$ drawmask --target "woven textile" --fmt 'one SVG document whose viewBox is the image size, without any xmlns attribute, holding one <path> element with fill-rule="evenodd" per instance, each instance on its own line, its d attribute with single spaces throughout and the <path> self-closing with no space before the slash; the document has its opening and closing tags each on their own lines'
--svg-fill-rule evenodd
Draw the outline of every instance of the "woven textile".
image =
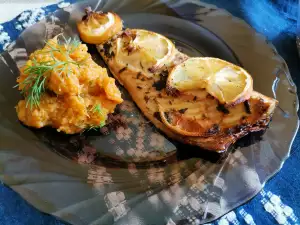
<svg viewBox="0 0 300 225">
<path fill-rule="evenodd" d="M 300 158 L 299 148 L 300 144 L 300 136 L 298 133 L 292 148 L 291 157 L 287 160 L 282 169 L 276 176 L 267 183 L 264 189 L 256 197 L 246 204 L 229 213 L 213 223 L 221 225 L 234 224 L 281 224 L 290 225 L 299 224 L 300 208 L 300 176 L 299 174 L 300 166 L 299 162 Z M 295 43 L 296 18 L 297 6 L 298 2 L 294 0 L 276 0 L 272 1 L 264 0 L 233 0 L 229 1 L 217 0 L 204 0 L 204 2 L 214 4 L 221 8 L 224 8 L 236 16 L 245 20 L 260 33 L 264 34 L 270 41 L 272 41 L 286 61 L 289 67 L 294 80 L 299 88 L 300 80 L 298 75 L 300 70 L 300 64 Z M 8 187 L 0 185 L 0 212 L 1 220 L 0 224 L 66 224 L 51 216 L 40 212 L 28 204 L 19 196 Z M 59 8 L 65 7 L 77 1 L 70 0 L 43 8 L 26 11 L 21 14 L 13 20 L 0 25 L 0 50 L 5 50 L 8 45 L 17 38 L 20 33 L 29 26 L 42 19 L 48 14 Z M 190 224 L 199 224 L 196 218 L 190 217 L 188 220 Z M 172 221 L 168 223 L 171 225 Z"/>
</svg>

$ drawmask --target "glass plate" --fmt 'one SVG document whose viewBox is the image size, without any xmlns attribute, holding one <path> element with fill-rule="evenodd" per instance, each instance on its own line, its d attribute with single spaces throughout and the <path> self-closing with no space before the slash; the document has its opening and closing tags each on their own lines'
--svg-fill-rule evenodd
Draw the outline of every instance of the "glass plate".
<svg viewBox="0 0 300 225">
<path fill-rule="evenodd" d="M 211 221 L 249 200 L 259 192 L 266 181 L 278 171 L 289 154 L 291 144 L 298 127 L 298 101 L 295 87 L 285 63 L 274 48 L 244 22 L 231 16 L 228 12 L 198 1 L 159 1 L 155 0 L 139 1 L 127 0 L 123 1 L 111 0 L 109 1 L 85 1 L 56 12 L 45 20 L 26 29 L 19 38 L 0 58 L 1 81 L 0 86 L 0 157 L 1 179 L 8 185 L 39 210 L 52 214 L 74 224 L 190 224 L 197 219 L 202 223 Z M 192 56 L 212 56 L 221 58 L 243 66 L 254 76 L 254 89 L 266 95 L 276 97 L 280 103 L 266 132 L 251 134 L 239 141 L 225 154 L 212 153 L 205 150 L 171 141 L 162 134 L 142 115 L 125 90 L 121 88 L 125 100 L 109 119 L 109 124 L 99 132 L 91 131 L 76 135 L 65 135 L 49 128 L 37 130 L 26 127 L 19 123 L 14 108 L 21 96 L 14 88 L 19 67 L 24 64 L 30 53 L 43 46 L 44 41 L 63 31 L 68 36 L 76 36 L 76 21 L 81 19 L 84 9 L 88 5 L 95 9 L 106 11 L 112 10 L 120 14 L 127 27 L 141 28 L 156 31 L 172 39 L 180 50 Z M 104 64 L 93 46 L 88 47 L 95 61 L 104 66 Z"/>
</svg>

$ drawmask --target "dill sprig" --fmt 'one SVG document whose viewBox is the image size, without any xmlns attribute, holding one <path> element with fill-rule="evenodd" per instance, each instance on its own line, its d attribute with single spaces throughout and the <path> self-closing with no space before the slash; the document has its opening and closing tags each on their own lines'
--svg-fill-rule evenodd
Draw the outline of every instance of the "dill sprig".
<svg viewBox="0 0 300 225">
<path fill-rule="evenodd" d="M 102 113 L 101 104 L 99 103 L 97 104 L 96 104 L 92 107 L 91 112 L 96 113 L 100 114 L 98 115 L 102 115 Z M 87 131 L 94 130 L 98 130 L 104 126 L 106 125 L 105 122 L 106 121 L 102 121 L 99 125 L 95 125 L 91 126 L 88 128 L 87 127 Z"/>
<path fill-rule="evenodd" d="M 100 106 L 100 104 L 96 104 L 92 109 L 92 112 L 95 113 L 102 114 L 101 104 Z"/>
<path fill-rule="evenodd" d="M 89 131 L 93 130 L 97 131 L 98 130 L 106 125 L 104 121 L 103 121 L 98 125 L 91 126 L 86 130 Z"/>
<path fill-rule="evenodd" d="M 64 71 L 68 76 L 71 72 L 70 65 L 72 64 L 80 67 L 80 65 L 84 63 L 85 59 L 78 61 L 74 61 L 70 56 L 79 46 L 82 43 L 78 40 L 74 39 L 66 39 L 63 35 L 64 43 L 57 43 L 61 46 L 64 46 L 64 49 L 55 46 L 49 42 L 46 42 L 46 45 L 51 49 L 47 51 L 42 51 L 38 53 L 50 53 L 52 60 L 43 62 L 38 62 L 34 57 L 32 60 L 32 65 L 25 68 L 23 73 L 28 76 L 20 83 L 14 87 L 22 86 L 21 93 L 27 97 L 26 102 L 26 107 L 30 106 L 31 109 L 38 106 L 42 95 L 46 90 L 45 85 L 49 76 L 51 71 L 56 71 L 61 75 Z M 54 52 L 58 52 L 63 55 L 68 60 L 64 61 L 58 59 L 54 56 Z"/>
</svg>

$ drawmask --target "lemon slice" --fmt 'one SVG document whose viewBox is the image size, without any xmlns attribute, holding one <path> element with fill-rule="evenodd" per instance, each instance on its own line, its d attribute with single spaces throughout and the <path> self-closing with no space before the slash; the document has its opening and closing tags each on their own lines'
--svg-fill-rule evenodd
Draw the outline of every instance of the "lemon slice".
<svg viewBox="0 0 300 225">
<path fill-rule="evenodd" d="M 249 99 L 250 95 L 253 90 L 253 84 L 252 77 L 242 68 L 223 60 L 218 59 L 216 58 L 205 57 L 201 58 L 191 58 L 178 65 L 171 71 L 167 81 L 167 90 L 177 89 L 180 92 L 184 92 L 203 88 L 210 94 L 216 98 L 222 104 L 233 105 L 246 100 Z"/>
<path fill-rule="evenodd" d="M 229 66 L 222 69 L 210 77 L 206 90 L 210 93 L 210 94 L 218 99 L 220 103 L 225 104 L 237 104 L 246 100 L 249 99 L 251 94 L 253 90 L 252 78 L 246 71 L 239 67 L 235 66 Z"/>
<path fill-rule="evenodd" d="M 204 102 L 205 98 L 194 101 L 189 99 L 190 96 L 183 94 L 175 98 L 170 96 L 167 96 L 163 93 L 161 98 L 156 99 L 161 120 L 168 128 L 177 133 L 186 136 L 208 136 L 212 135 L 212 129 L 216 124 L 220 124 L 223 114 L 217 110 L 215 110 L 216 106 L 216 101 L 213 99 L 208 99 Z M 204 89 L 202 92 L 206 92 Z"/>
<path fill-rule="evenodd" d="M 211 71 L 207 58 L 190 58 L 185 61 L 177 66 L 171 71 L 167 81 L 167 85 L 180 91 L 184 91 L 195 90 L 201 88 L 206 88 L 208 81 L 208 80 L 211 75 Z"/>
<path fill-rule="evenodd" d="M 133 42 L 134 45 L 136 45 L 141 48 L 141 51 L 150 58 L 152 58 L 157 62 L 154 66 L 158 67 L 162 65 L 167 59 L 169 59 L 173 52 L 175 48 L 174 44 L 170 40 L 163 36 L 159 34 L 152 32 L 144 30 L 136 30 L 136 37 Z"/>
<path fill-rule="evenodd" d="M 207 120 L 209 119 L 204 120 L 203 118 L 196 118 L 191 115 L 193 110 L 186 108 L 181 109 L 177 110 L 171 109 L 173 110 L 169 110 L 160 106 L 159 107 L 159 111 L 162 122 L 170 129 L 175 132 L 182 135 L 186 136 L 203 137 L 207 137 L 215 134 L 215 132 L 210 132 L 210 131 L 214 125 L 212 120 Z M 216 132 L 219 132 L 218 128 L 216 128 Z M 188 111 L 191 110 L 191 112 Z"/>
<path fill-rule="evenodd" d="M 163 108 L 160 108 L 159 111 L 162 122 L 170 129 L 182 135 L 187 136 L 201 136 L 201 135 L 204 131 L 203 127 L 196 121 L 186 118 L 179 112 L 175 111 L 164 111 Z"/>
<path fill-rule="evenodd" d="M 80 38 L 85 42 L 91 44 L 100 44 L 108 40 L 113 36 L 122 30 L 123 25 L 121 19 L 117 14 L 109 12 L 105 13 L 99 12 L 95 12 L 88 10 L 87 9 L 86 14 L 86 15 L 83 19 L 83 20 L 77 23 L 77 27 L 80 35 Z"/>
<path fill-rule="evenodd" d="M 116 57 L 119 63 L 121 62 L 129 68 L 134 71 L 141 72 L 145 75 L 149 77 L 158 72 L 162 67 L 170 62 L 172 58 L 175 47 L 172 41 L 161 35 L 153 32 L 139 29 L 129 29 L 124 31 L 122 35 L 118 38 L 117 43 L 117 52 Z"/>
</svg>

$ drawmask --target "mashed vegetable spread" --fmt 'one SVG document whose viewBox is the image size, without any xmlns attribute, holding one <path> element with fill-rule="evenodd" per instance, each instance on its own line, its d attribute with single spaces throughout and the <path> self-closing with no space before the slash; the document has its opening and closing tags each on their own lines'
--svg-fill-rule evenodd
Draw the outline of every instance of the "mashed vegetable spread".
<svg viewBox="0 0 300 225">
<path fill-rule="evenodd" d="M 66 40 L 63 44 L 55 38 L 48 41 L 43 49 L 35 51 L 31 55 L 25 66 L 20 69 L 20 75 L 17 80 L 19 89 L 25 98 L 19 102 L 16 108 L 19 120 L 25 124 L 32 127 L 39 128 L 46 126 L 51 126 L 59 131 L 69 134 L 80 132 L 85 129 L 99 127 L 105 125 L 108 114 L 113 112 L 117 104 L 122 103 L 121 93 L 115 84 L 115 80 L 108 76 L 106 69 L 99 66 L 92 60 L 91 56 L 87 51 L 87 46 L 77 41 Z"/>
</svg>

